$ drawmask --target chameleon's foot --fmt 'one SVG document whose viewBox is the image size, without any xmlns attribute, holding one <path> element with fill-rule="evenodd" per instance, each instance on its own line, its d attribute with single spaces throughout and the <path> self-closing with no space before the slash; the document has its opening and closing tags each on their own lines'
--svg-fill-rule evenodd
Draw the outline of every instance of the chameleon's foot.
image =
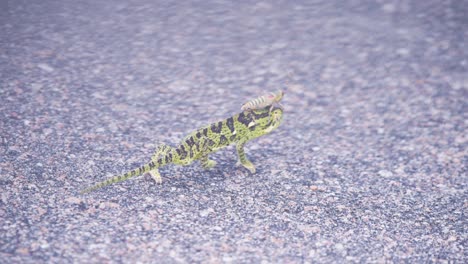
<svg viewBox="0 0 468 264">
<path fill-rule="evenodd" d="M 208 160 L 204 162 L 203 161 L 202 165 L 204 169 L 208 169 L 212 168 L 216 166 L 217 162 L 213 160 Z"/>
<path fill-rule="evenodd" d="M 149 173 L 153 179 L 154 179 L 157 184 L 162 184 L 162 179 L 159 172 L 156 170 L 151 170 Z"/>
<path fill-rule="evenodd" d="M 247 169 L 253 174 L 256 172 L 256 169 L 252 162 L 248 161 L 246 161 L 243 163 L 242 164 L 239 160 L 236 164 L 237 166 L 241 166 L 241 165 Z"/>
</svg>

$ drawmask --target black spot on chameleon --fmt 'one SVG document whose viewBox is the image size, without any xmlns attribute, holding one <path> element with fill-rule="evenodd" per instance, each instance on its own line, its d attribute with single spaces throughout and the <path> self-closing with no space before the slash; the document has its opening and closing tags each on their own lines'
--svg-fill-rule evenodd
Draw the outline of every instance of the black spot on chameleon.
<svg viewBox="0 0 468 264">
<path fill-rule="evenodd" d="M 223 135 L 221 135 L 220 138 L 220 145 L 226 145 L 227 141 L 228 142 L 227 138 Z"/>
<path fill-rule="evenodd" d="M 190 148 L 189 155 L 190 158 L 193 158 L 194 155 L 193 150 L 194 149 Z"/>
<path fill-rule="evenodd" d="M 235 132 L 234 121 L 233 117 L 229 117 L 226 121 L 226 124 L 229 129 L 232 132 L 230 133 L 234 133 Z"/>
<path fill-rule="evenodd" d="M 210 146 L 210 147 L 215 145 L 215 141 L 214 141 L 210 139 L 207 140 L 207 145 Z"/>
<path fill-rule="evenodd" d="M 188 153 L 187 152 L 185 149 L 185 147 L 186 146 L 182 145 L 180 147 L 180 154 L 178 151 L 180 159 L 184 159 L 186 158 Z"/>
<path fill-rule="evenodd" d="M 191 148 L 194 144 L 195 146 L 195 142 L 193 137 L 190 137 L 190 138 L 186 140 L 187 145 Z"/>
<path fill-rule="evenodd" d="M 203 131 L 202 130 L 204 136 L 207 137 L 208 135 L 208 129 L 206 128 L 204 128 Z"/>
<path fill-rule="evenodd" d="M 162 165 L 163 165 L 164 159 L 164 157 L 162 157 L 157 160 L 157 164 Z"/>
<path fill-rule="evenodd" d="M 150 169 L 153 169 L 155 166 L 155 164 L 152 160 L 149 164 Z"/>
<path fill-rule="evenodd" d="M 199 131 L 196 133 L 196 137 L 199 139 L 201 137 L 201 133 Z"/>
<path fill-rule="evenodd" d="M 219 121 L 216 125 L 216 123 L 211 124 L 211 131 L 214 133 L 220 133 L 222 129 L 222 121 Z"/>
<path fill-rule="evenodd" d="M 268 117 L 270 113 L 270 111 L 260 112 L 262 113 L 258 114 L 253 111 L 252 110 L 252 114 L 253 114 L 255 119 L 257 120 L 263 118 Z M 265 107 L 269 109 L 271 107 L 269 106 Z"/>
<path fill-rule="evenodd" d="M 185 149 L 182 149 L 184 150 L 181 149 L 185 147 L 183 145 L 179 146 L 176 150 L 176 151 L 179 157 L 179 159 L 183 159 L 186 155 Z"/>
<path fill-rule="evenodd" d="M 185 141 L 188 147 L 189 153 L 190 158 L 193 158 L 193 149 L 195 145 L 198 145 L 195 142 L 193 137 L 191 137 L 189 138 Z"/>
<path fill-rule="evenodd" d="M 252 118 L 251 117 L 244 114 L 244 112 L 243 112 L 238 115 L 238 119 L 237 120 L 241 123 L 246 126 L 248 126 L 252 120 Z"/>
</svg>

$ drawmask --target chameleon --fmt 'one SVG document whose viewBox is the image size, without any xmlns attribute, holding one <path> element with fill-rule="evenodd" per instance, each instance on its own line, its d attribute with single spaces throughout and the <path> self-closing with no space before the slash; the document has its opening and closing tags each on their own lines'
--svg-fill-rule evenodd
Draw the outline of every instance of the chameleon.
<svg viewBox="0 0 468 264">
<path fill-rule="evenodd" d="M 90 192 L 108 185 L 124 181 L 130 178 L 149 172 L 153 179 L 159 184 L 163 181 L 157 168 L 170 164 L 186 166 L 197 160 L 199 160 L 203 168 L 208 169 L 212 168 L 216 165 L 216 161 L 209 159 L 210 154 L 230 145 L 235 143 L 238 159 L 237 165 L 241 165 L 251 172 L 252 174 L 256 172 L 255 166 L 247 157 L 244 150 L 245 144 L 249 141 L 271 132 L 279 126 L 283 117 L 283 109 L 278 107 L 273 107 L 267 106 L 260 109 L 253 109 L 248 112 L 244 111 L 221 121 L 210 124 L 194 131 L 187 136 L 175 148 L 165 144 L 160 145 L 156 150 L 149 163 L 123 174 L 113 177 L 81 191 L 82 194 Z M 256 120 L 254 125 L 250 125 L 254 118 Z"/>
</svg>

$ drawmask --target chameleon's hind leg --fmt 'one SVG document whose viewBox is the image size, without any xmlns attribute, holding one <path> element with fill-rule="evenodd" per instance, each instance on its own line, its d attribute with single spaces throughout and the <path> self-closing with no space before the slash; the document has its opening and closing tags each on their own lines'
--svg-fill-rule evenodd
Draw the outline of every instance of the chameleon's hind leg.
<svg viewBox="0 0 468 264">
<path fill-rule="evenodd" d="M 244 151 L 244 146 L 246 142 L 244 141 L 240 141 L 236 144 L 236 148 L 238 157 L 239 160 L 237 164 L 240 165 L 241 165 L 248 169 L 251 173 L 255 173 L 256 170 L 255 167 L 252 162 L 249 161 Z"/>
<path fill-rule="evenodd" d="M 159 169 L 154 169 L 150 171 L 149 172 L 149 173 L 153 179 L 154 179 L 157 184 L 162 184 L 162 179 L 160 174 L 158 170 Z"/>
<path fill-rule="evenodd" d="M 167 145 L 163 144 L 162 144 L 156 149 L 155 153 L 151 158 L 154 163 L 158 163 L 158 160 L 163 157 L 164 157 L 168 154 L 171 149 L 171 147 Z M 160 174 L 157 168 L 154 169 L 149 171 L 149 173 L 154 180 L 157 184 L 161 184 L 162 183 L 162 179 Z"/>
<path fill-rule="evenodd" d="M 151 161 L 157 162 L 160 157 L 163 157 L 173 148 L 167 145 L 163 144 L 161 145 L 159 145 L 156 150 L 151 159 L 153 160 Z"/>
</svg>

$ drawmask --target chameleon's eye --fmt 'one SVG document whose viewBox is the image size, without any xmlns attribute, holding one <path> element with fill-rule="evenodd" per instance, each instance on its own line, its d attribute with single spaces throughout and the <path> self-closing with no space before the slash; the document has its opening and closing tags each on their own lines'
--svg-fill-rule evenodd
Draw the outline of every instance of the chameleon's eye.
<svg viewBox="0 0 468 264">
<path fill-rule="evenodd" d="M 276 119 L 280 118 L 281 116 L 281 112 L 283 112 L 279 109 L 277 109 L 272 112 L 272 116 Z"/>
</svg>

